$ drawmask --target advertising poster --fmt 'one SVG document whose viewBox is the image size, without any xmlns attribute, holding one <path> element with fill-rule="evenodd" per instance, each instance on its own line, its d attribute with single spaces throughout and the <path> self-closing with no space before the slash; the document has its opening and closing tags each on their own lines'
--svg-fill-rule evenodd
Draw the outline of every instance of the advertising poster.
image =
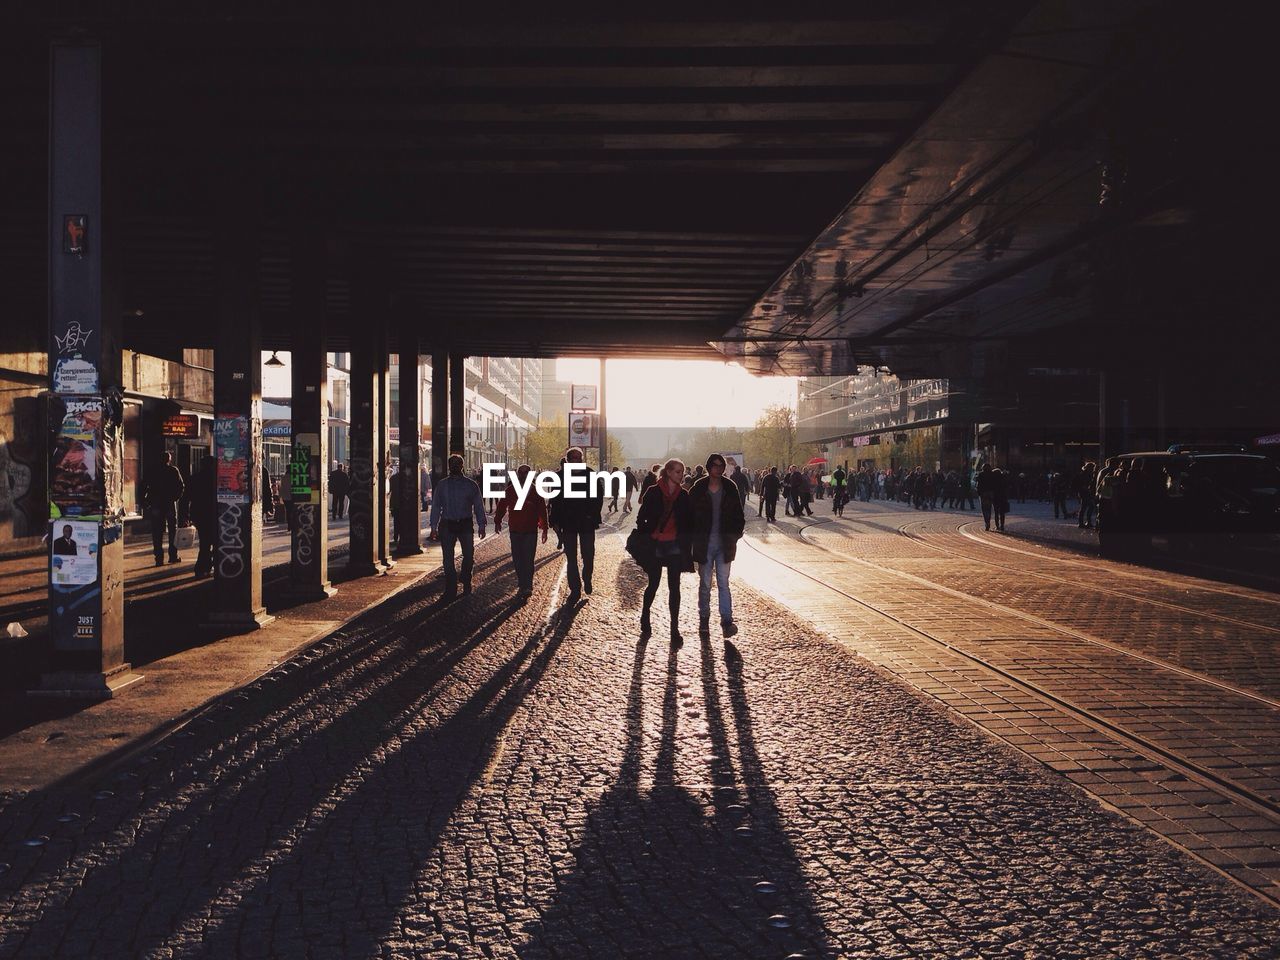
<svg viewBox="0 0 1280 960">
<path fill-rule="evenodd" d="M 91 346 L 90 342 L 96 332 L 90 327 L 85 327 L 78 319 L 67 322 L 61 333 L 54 332 L 54 349 L 53 388 L 55 393 L 98 393 L 99 379 L 97 368 L 86 355 Z"/>
<path fill-rule="evenodd" d="M 51 525 L 51 584 L 64 587 L 81 586 L 96 583 L 98 576 L 98 526 L 97 522 L 73 521 L 54 521 Z"/>
<path fill-rule="evenodd" d="M 569 418 L 568 446 L 588 447 L 595 446 L 595 419 L 593 414 L 587 413 L 572 413 Z"/>
<path fill-rule="evenodd" d="M 319 448 L 319 436 L 315 434 L 298 434 L 294 441 L 289 469 L 289 479 L 293 503 L 319 503 L 319 488 L 320 484 L 319 471 L 320 466 L 316 454 Z"/>
<path fill-rule="evenodd" d="M 53 520 L 68 517 L 99 517 L 103 513 L 101 463 L 104 414 L 104 402 L 99 398 L 66 399 L 61 421 L 55 427 L 54 447 L 50 469 L 50 515 Z"/>
<path fill-rule="evenodd" d="M 732 475 L 737 467 L 746 470 L 745 457 L 743 453 L 739 452 L 735 453 L 725 453 L 726 466 L 725 475 Z"/>
<path fill-rule="evenodd" d="M 216 502 L 240 504 L 249 502 L 251 498 L 248 470 L 249 446 L 250 442 L 248 418 L 243 416 L 231 416 L 219 415 L 215 420 L 214 431 L 216 466 Z"/>
</svg>

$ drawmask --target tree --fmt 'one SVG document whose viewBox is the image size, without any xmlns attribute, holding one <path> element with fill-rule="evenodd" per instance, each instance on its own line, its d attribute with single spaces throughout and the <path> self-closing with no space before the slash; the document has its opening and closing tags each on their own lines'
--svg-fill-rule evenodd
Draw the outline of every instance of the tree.
<svg viewBox="0 0 1280 960">
<path fill-rule="evenodd" d="M 527 462 L 534 470 L 553 470 L 559 468 L 561 459 L 568 446 L 568 426 L 564 417 L 558 417 L 553 421 L 544 421 L 521 437 L 511 450 L 512 467 Z M 625 456 L 624 444 L 616 437 L 610 434 L 607 439 L 607 454 L 610 465 L 622 464 Z M 598 447 L 591 447 L 584 451 L 586 463 L 593 467 L 598 466 Z"/>
<path fill-rule="evenodd" d="M 753 469 L 777 466 L 782 470 L 791 464 L 803 465 L 811 457 L 820 455 L 819 445 L 798 442 L 797 436 L 796 413 L 790 406 L 776 405 L 766 409 L 753 428 L 745 433 L 743 451 L 749 464 Z"/>
</svg>

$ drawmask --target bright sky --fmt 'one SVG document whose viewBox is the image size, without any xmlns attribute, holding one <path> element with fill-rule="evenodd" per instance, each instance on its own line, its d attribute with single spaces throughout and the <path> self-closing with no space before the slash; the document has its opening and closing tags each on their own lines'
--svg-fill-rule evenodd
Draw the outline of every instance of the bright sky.
<svg viewBox="0 0 1280 960">
<path fill-rule="evenodd" d="M 608 425 L 618 427 L 640 427 L 675 424 L 691 427 L 752 427 L 767 406 L 779 405 L 795 406 L 797 394 L 795 377 L 754 377 L 736 365 L 712 361 L 688 360 L 616 359 L 607 361 L 605 411 Z M 599 384 L 599 361 L 594 359 L 561 359 L 556 362 L 556 380 L 585 384 Z"/>
</svg>

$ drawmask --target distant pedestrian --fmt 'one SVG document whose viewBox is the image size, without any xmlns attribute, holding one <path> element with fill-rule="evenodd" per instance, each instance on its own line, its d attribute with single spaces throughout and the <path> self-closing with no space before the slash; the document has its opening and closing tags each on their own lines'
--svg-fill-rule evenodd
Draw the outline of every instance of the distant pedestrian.
<svg viewBox="0 0 1280 960">
<path fill-rule="evenodd" d="M 158 464 L 153 465 L 152 472 L 147 480 L 143 496 L 145 514 L 150 524 L 155 564 L 160 567 L 164 563 L 163 540 L 167 528 L 169 543 L 169 563 L 180 562 L 176 541 L 177 511 L 176 504 L 182 498 L 185 485 L 180 472 L 173 464 L 173 455 L 166 450 Z"/>
<path fill-rule="evenodd" d="M 776 523 L 776 507 L 782 488 L 782 482 L 779 476 L 778 468 L 775 466 L 770 468 L 769 474 L 762 480 L 762 501 L 765 509 L 766 521 L 770 523 Z"/>
<path fill-rule="evenodd" d="M 990 531 L 994 504 L 994 492 L 995 480 L 990 463 L 984 463 L 977 474 L 976 488 L 981 507 L 985 529 Z"/>
<path fill-rule="evenodd" d="M 637 512 L 637 529 L 650 537 L 652 550 L 645 568 L 649 579 L 644 594 L 640 625 L 642 639 L 652 635 L 650 611 L 664 569 L 667 573 L 669 595 L 670 635 L 672 646 L 678 646 L 684 642 L 678 627 L 680 604 L 680 574 L 694 571 L 691 548 L 693 522 L 689 494 L 683 488 L 686 468 L 681 460 L 672 458 L 661 468 L 660 479 L 646 492 Z"/>
<path fill-rule="evenodd" d="M 503 516 L 509 514 L 511 553 L 518 583 L 517 602 L 525 602 L 533 594 L 534 561 L 537 547 L 537 534 L 540 529 L 543 544 L 547 541 L 548 521 L 546 501 L 530 485 L 523 507 L 517 508 L 517 494 L 514 485 L 509 483 L 503 498 L 498 504 L 494 514 L 494 533 L 501 533 Z M 525 484 L 530 468 L 526 463 L 517 467 L 517 476 L 521 484 Z"/>
<path fill-rule="evenodd" d="M 661 464 L 653 464 L 648 472 L 643 477 L 640 484 L 637 505 L 642 502 L 650 486 L 657 482 L 662 466 Z"/>
<path fill-rule="evenodd" d="M 430 515 L 430 539 L 441 541 L 445 587 L 442 600 L 448 602 L 456 598 L 458 577 L 454 563 L 455 547 L 460 547 L 462 555 L 461 577 L 464 596 L 471 593 L 474 562 L 474 539 L 476 526 L 482 541 L 486 535 L 486 518 L 480 487 L 463 473 L 463 456 L 454 453 L 448 459 L 448 473 L 437 486 L 433 499 Z"/>
<path fill-rule="evenodd" d="M 734 484 L 738 493 L 740 500 L 740 505 L 744 511 L 749 490 L 749 478 L 738 463 L 734 460 L 731 472 L 728 477 Z"/>
<path fill-rule="evenodd" d="M 702 637 L 709 636 L 711 579 L 714 574 L 717 583 L 719 612 L 723 636 L 727 639 L 739 632 L 733 618 L 732 599 L 729 583 L 730 566 L 736 555 L 736 546 L 744 531 L 745 521 L 738 485 L 724 477 L 726 462 L 721 454 L 711 454 L 706 463 L 707 475 L 695 483 L 689 494 L 693 522 L 692 555 L 699 568 L 699 630 Z"/>
<path fill-rule="evenodd" d="M 631 466 L 626 466 L 624 473 L 625 495 L 624 507 L 623 511 L 624 515 L 631 512 L 632 508 L 632 499 L 637 487 L 637 480 L 636 473 Z"/>
<path fill-rule="evenodd" d="M 552 500 L 549 509 L 550 522 L 560 536 L 566 557 L 569 594 L 566 602 L 571 605 L 577 601 L 583 591 L 588 595 L 592 593 L 592 579 L 594 560 L 595 532 L 602 522 L 603 493 L 598 489 L 584 497 L 566 497 L 563 492 Z M 583 451 L 578 447 L 571 447 L 565 453 L 565 463 L 584 463 Z M 581 574 L 578 566 L 579 550 L 581 554 Z"/>
<path fill-rule="evenodd" d="M 189 516 L 196 529 L 199 542 L 199 550 L 193 573 L 198 580 L 212 573 L 214 555 L 213 550 L 216 533 L 216 460 L 210 455 L 206 455 L 191 478 L 188 491 L 189 503 Z"/>
<path fill-rule="evenodd" d="M 1079 486 L 1079 496 L 1078 527 L 1083 528 L 1091 528 L 1093 524 L 1093 519 L 1096 506 L 1096 464 L 1091 461 L 1085 463 L 1080 471 Z"/>
<path fill-rule="evenodd" d="M 342 464 L 338 463 L 336 467 L 331 473 L 329 479 L 329 490 L 331 494 L 333 507 L 331 513 L 332 519 L 340 519 L 344 517 L 346 503 L 350 490 L 350 477 Z"/>
<path fill-rule="evenodd" d="M 612 492 L 608 509 L 608 513 L 617 513 L 619 510 L 618 500 L 619 502 L 619 493 L 616 485 L 612 487 Z"/>
<path fill-rule="evenodd" d="M 837 466 L 831 477 L 833 513 L 838 516 L 842 515 L 845 494 L 848 476 L 842 466 Z"/>
</svg>

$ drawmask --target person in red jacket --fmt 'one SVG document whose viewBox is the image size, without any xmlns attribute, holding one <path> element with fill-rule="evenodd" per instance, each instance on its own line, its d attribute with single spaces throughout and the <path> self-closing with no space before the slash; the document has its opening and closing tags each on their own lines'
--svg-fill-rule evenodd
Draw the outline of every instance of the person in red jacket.
<svg viewBox="0 0 1280 960">
<path fill-rule="evenodd" d="M 518 582 L 517 602 L 526 602 L 533 593 L 534 560 L 537 547 L 537 534 L 540 529 L 543 544 L 547 539 L 548 522 L 546 501 L 530 486 L 523 508 L 516 509 L 517 495 L 514 485 L 509 483 L 502 499 L 499 503 L 494 514 L 495 532 L 501 532 L 503 516 L 509 513 L 511 551 Z M 525 463 L 517 468 L 517 475 L 522 486 L 526 483 L 530 467 Z"/>
</svg>

